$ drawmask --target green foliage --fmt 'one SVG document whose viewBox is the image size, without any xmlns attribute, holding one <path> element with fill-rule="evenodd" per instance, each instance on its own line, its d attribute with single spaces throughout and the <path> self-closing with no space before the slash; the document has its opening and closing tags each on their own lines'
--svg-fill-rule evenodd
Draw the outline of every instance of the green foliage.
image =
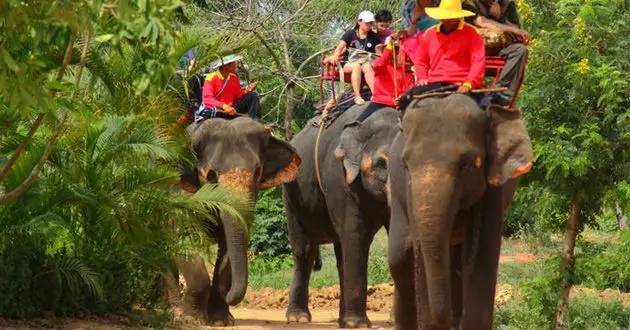
<svg viewBox="0 0 630 330">
<path fill-rule="evenodd" d="M 519 286 L 520 292 L 520 300 L 516 306 L 514 301 L 507 304 L 497 309 L 495 321 L 495 325 L 506 325 L 510 328 L 523 329 L 547 329 L 552 322 L 556 305 L 559 298 L 558 288 L 560 283 L 559 264 L 559 258 L 551 258 L 544 261 L 542 266 L 545 271 L 541 274 L 523 281 Z"/>
<path fill-rule="evenodd" d="M 586 286 L 603 290 L 609 288 L 617 289 L 623 292 L 630 292 L 630 231 L 627 230 L 619 233 L 619 244 L 611 244 L 609 242 L 598 249 L 590 246 L 581 249 L 589 254 L 580 257 L 576 259 L 576 276 L 580 279 L 582 284 Z"/>
<path fill-rule="evenodd" d="M 277 187 L 261 192 L 256 204 L 256 214 L 250 239 L 250 246 L 253 253 L 265 257 L 278 257 L 291 254 L 291 249 L 288 236 L 287 222 L 281 197 L 281 188 Z"/>
<path fill-rule="evenodd" d="M 622 0 L 609 1 L 583 0 L 579 1 L 558 1 L 554 7 L 536 2 L 532 5 L 540 18 L 533 25 L 541 29 L 530 48 L 531 53 L 527 79 L 527 87 L 522 99 L 523 110 L 533 141 L 536 160 L 534 178 L 540 182 L 544 182 L 551 191 L 569 198 L 578 191 L 584 201 L 585 217 L 589 219 L 599 210 L 603 194 L 628 176 L 630 116 L 628 111 L 630 91 L 627 79 L 623 78 L 630 70 L 630 61 L 620 44 L 630 44 L 627 22 L 630 16 L 626 3 Z"/>
<path fill-rule="evenodd" d="M 214 244 L 207 231 L 220 212 L 226 212 L 247 224 L 253 218 L 251 202 L 220 187 L 206 186 L 188 197 L 171 188 L 179 180 L 178 163 L 191 160 L 184 131 L 171 128 L 183 108 L 176 96 L 162 92 L 174 70 L 182 48 L 198 39 L 187 37 L 176 40 L 172 20 L 178 1 L 162 0 L 155 2 L 120 2 L 114 5 L 97 2 L 26 2 L 12 1 L 0 3 L 0 54 L 5 54 L 0 62 L 0 168 L 4 165 L 30 128 L 33 112 L 47 111 L 48 117 L 6 178 L 0 182 L 0 195 L 21 184 L 39 160 L 57 117 L 66 112 L 68 119 L 63 134 L 35 184 L 15 201 L 0 204 L 0 291 L 4 293 L 0 305 L 0 316 L 14 318 L 38 317 L 46 313 L 73 315 L 80 313 L 127 313 L 136 307 L 153 309 L 162 305 L 162 273 L 170 268 L 173 255 Z M 72 39 L 76 39 L 73 55 L 67 67 L 62 66 L 63 52 Z M 209 53 L 221 52 L 210 43 L 204 43 Z M 79 62 L 79 54 L 84 50 L 84 64 Z M 83 80 L 76 80 L 81 69 Z"/>
<path fill-rule="evenodd" d="M 568 325 L 568 329 L 627 329 L 629 325 L 630 315 L 630 309 L 624 306 L 618 301 L 605 300 L 603 301 L 597 297 L 591 296 L 580 296 L 572 298 L 569 306 Z M 498 308 L 495 317 L 495 327 L 499 329 L 552 329 L 548 320 L 545 320 L 544 316 L 530 309 L 530 305 L 526 304 L 519 300 L 514 300 Z"/>
</svg>

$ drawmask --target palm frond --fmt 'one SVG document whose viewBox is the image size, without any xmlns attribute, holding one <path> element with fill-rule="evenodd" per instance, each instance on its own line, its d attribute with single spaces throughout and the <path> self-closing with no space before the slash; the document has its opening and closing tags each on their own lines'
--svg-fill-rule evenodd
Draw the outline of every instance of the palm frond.
<svg viewBox="0 0 630 330">
<path fill-rule="evenodd" d="M 51 265 L 52 269 L 48 272 L 52 272 L 59 286 L 63 283 L 65 283 L 71 292 L 75 294 L 79 292 L 81 286 L 85 286 L 93 296 L 99 299 L 103 299 L 104 296 L 99 274 L 86 265 L 84 262 L 79 259 L 64 256 L 56 258 L 53 265 Z"/>
</svg>

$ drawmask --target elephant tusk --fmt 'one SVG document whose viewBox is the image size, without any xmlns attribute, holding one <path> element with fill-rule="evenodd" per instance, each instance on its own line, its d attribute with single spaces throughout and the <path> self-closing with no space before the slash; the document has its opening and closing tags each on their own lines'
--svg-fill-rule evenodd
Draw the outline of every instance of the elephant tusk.
<svg viewBox="0 0 630 330">
<path fill-rule="evenodd" d="M 198 169 L 199 173 L 200 181 L 203 183 L 207 182 L 207 176 L 208 172 L 202 168 L 200 168 Z"/>
</svg>

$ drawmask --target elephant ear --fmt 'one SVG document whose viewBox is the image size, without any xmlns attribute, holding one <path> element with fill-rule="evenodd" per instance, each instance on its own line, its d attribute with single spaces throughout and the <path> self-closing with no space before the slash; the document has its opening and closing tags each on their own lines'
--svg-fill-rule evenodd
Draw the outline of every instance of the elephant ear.
<svg viewBox="0 0 630 330">
<path fill-rule="evenodd" d="M 360 132 L 360 125 L 353 125 L 355 126 L 346 127 L 343 131 L 341 135 L 339 144 L 335 150 L 335 154 L 336 158 L 341 159 L 345 173 L 345 180 L 348 185 L 352 184 L 356 179 L 360 171 L 360 166 L 362 150 L 362 139 Z"/>
<path fill-rule="evenodd" d="M 268 145 L 263 155 L 262 162 L 262 173 L 259 188 L 264 189 L 269 188 L 293 181 L 297 176 L 301 160 L 294 149 L 286 142 L 280 140 L 270 135 Z"/>
<path fill-rule="evenodd" d="M 494 107 L 490 107 L 488 111 L 491 121 L 489 148 L 490 167 L 488 173 L 488 183 L 494 186 L 499 186 L 511 179 L 515 179 L 531 170 L 533 163 L 533 156 L 532 145 L 525 126 L 519 111 L 507 111 Z"/>
</svg>

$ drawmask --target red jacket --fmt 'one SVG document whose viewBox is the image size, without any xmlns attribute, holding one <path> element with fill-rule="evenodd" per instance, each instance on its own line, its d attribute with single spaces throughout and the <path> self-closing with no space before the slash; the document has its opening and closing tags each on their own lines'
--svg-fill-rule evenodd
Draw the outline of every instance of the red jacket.
<svg viewBox="0 0 630 330">
<path fill-rule="evenodd" d="M 397 86 L 397 93 L 394 93 L 394 77 L 393 52 L 390 45 L 384 48 L 382 56 L 373 61 L 372 65 L 375 74 L 374 89 L 371 100 L 373 102 L 392 107 L 396 106 L 394 99 L 403 95 L 413 84 L 413 76 L 405 70 L 405 56 L 404 52 L 397 52 L 402 57 L 397 57 L 398 63 L 396 70 Z"/>
<path fill-rule="evenodd" d="M 462 20 L 457 30 L 447 34 L 440 32 L 441 24 L 429 29 L 420 37 L 416 55 L 416 75 L 419 80 L 427 80 L 431 82 L 445 82 L 459 84 L 470 82 L 473 88 L 479 88 L 483 86 L 483 80 L 485 72 L 485 54 L 484 41 L 475 28 Z"/>
<path fill-rule="evenodd" d="M 240 85 L 238 77 L 234 74 L 229 74 L 227 84 L 224 89 L 218 97 L 215 97 L 222 88 L 224 84 L 224 76 L 217 70 L 207 75 L 203 86 L 202 101 L 206 107 L 216 107 L 223 108 L 224 105 L 227 104 L 232 106 L 235 101 L 245 94 L 244 90 Z"/>
</svg>

